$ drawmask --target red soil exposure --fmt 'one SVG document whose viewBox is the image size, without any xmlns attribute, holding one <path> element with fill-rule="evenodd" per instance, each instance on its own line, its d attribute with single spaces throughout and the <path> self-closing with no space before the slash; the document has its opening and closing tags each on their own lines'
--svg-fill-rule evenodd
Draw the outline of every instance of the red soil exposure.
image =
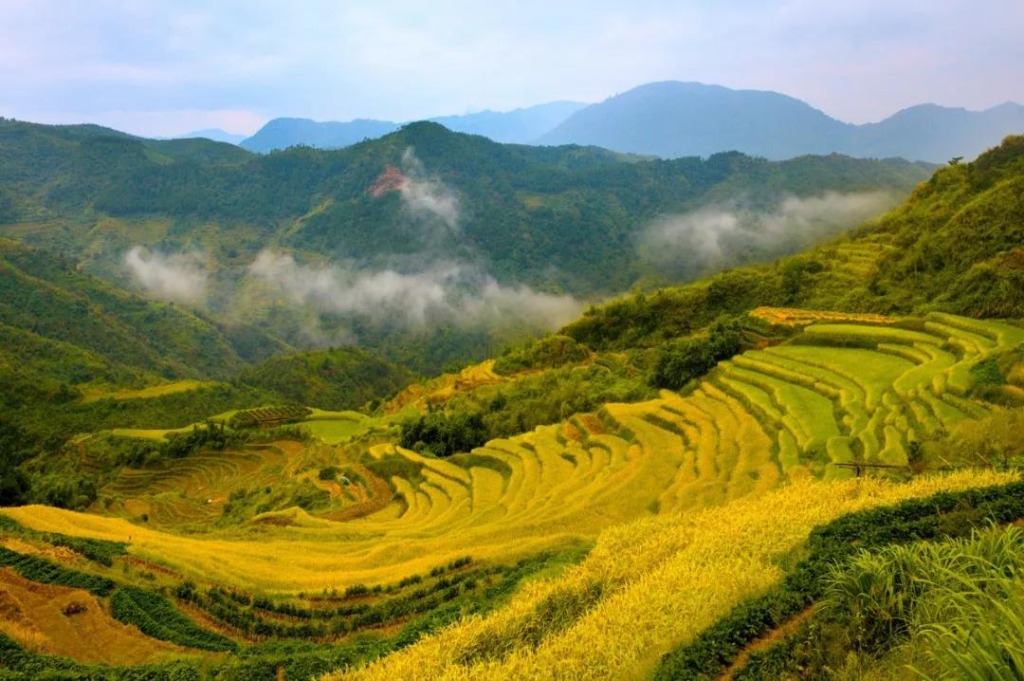
<svg viewBox="0 0 1024 681">
<path fill-rule="evenodd" d="M 373 197 L 379 197 L 391 191 L 398 191 L 405 185 L 408 180 L 399 169 L 391 166 L 386 166 L 384 172 L 377 178 L 372 186 L 366 191 Z"/>
<path fill-rule="evenodd" d="M 1019 248 L 1015 248 L 1005 255 L 1002 260 L 1001 265 L 1006 268 L 1024 271 L 1024 249 Z"/>
</svg>

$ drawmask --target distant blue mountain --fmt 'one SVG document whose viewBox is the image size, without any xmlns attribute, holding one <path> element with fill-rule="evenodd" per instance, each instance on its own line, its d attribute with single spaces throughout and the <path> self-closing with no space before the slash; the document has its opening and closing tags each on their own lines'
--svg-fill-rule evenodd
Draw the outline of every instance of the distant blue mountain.
<svg viewBox="0 0 1024 681">
<path fill-rule="evenodd" d="M 302 144 L 320 148 L 342 148 L 361 141 L 380 137 L 401 128 L 401 124 L 387 121 L 359 119 L 348 122 L 318 122 L 307 119 L 291 118 L 279 118 L 272 120 L 251 137 L 242 141 L 241 146 L 249 150 L 263 153 Z M 558 101 L 506 112 L 485 111 L 471 114 L 437 117 L 430 120 L 441 124 L 453 131 L 485 136 L 494 141 L 506 143 L 530 143 L 587 105 L 576 102 Z"/>
<path fill-rule="evenodd" d="M 558 101 L 506 112 L 485 111 L 466 115 L 436 117 L 429 120 L 440 124 L 453 131 L 471 134 L 478 134 L 500 143 L 532 143 L 575 113 L 586 107 L 582 102 Z"/>
<path fill-rule="evenodd" d="M 578 111 L 537 140 L 541 145 L 593 145 L 617 151 L 665 157 L 704 156 L 723 151 L 734 150 L 775 160 L 810 154 L 841 153 L 858 157 L 895 157 L 940 163 L 955 156 L 974 157 L 985 149 L 997 145 L 1007 134 L 1024 132 L 1024 107 L 1010 102 L 979 113 L 928 104 L 912 107 L 875 124 L 857 125 L 841 122 L 797 99 L 773 92 L 728 89 L 720 86 L 670 81 L 644 85 Z"/>
<path fill-rule="evenodd" d="M 221 129 L 211 128 L 192 132 L 175 136 L 171 139 L 181 139 L 204 138 L 219 142 L 223 142 L 238 145 L 246 138 L 246 135 L 235 134 L 229 133 Z"/>
<path fill-rule="evenodd" d="M 299 118 L 277 118 L 270 121 L 252 136 L 241 141 L 240 146 L 249 150 L 263 153 L 298 145 L 304 145 L 327 149 L 346 147 L 364 140 L 377 138 L 399 129 L 399 125 L 391 122 L 367 119 L 358 119 L 348 122 L 320 122 Z"/>
<path fill-rule="evenodd" d="M 852 148 L 857 156 L 897 156 L 914 160 L 945 162 L 958 155 L 972 160 L 984 150 L 998 145 L 1007 135 L 1024 133 L 1024 106 L 1009 102 L 978 112 L 927 104 L 907 108 L 878 123 L 857 126 L 855 143 Z"/>
</svg>

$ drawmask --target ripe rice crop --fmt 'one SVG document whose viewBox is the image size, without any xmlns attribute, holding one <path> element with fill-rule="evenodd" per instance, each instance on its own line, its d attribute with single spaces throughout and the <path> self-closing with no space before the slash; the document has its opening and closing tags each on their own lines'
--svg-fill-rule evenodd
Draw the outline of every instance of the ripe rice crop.
<svg viewBox="0 0 1024 681">
<path fill-rule="evenodd" d="M 647 518 L 605 530 L 587 559 L 560 577 L 527 584 L 512 603 L 488 617 L 472 617 L 364 669 L 331 675 L 329 679 L 472 679 L 633 678 L 649 673 L 662 654 L 693 637 L 744 598 L 764 591 L 781 578 L 775 559 L 801 545 L 812 528 L 846 513 L 932 494 L 1006 482 L 1014 478 L 989 472 L 966 472 L 897 484 L 867 478 L 837 482 L 799 481 L 759 497 L 748 497 L 721 507 L 684 515 L 668 514 Z"/>
</svg>

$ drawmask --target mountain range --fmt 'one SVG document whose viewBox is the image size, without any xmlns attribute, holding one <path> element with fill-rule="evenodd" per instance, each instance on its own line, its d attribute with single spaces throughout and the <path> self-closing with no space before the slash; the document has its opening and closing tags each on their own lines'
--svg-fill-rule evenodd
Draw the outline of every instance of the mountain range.
<svg viewBox="0 0 1024 681">
<path fill-rule="evenodd" d="M 944 669 L 923 626 L 895 639 L 889 628 L 911 608 L 965 631 L 1002 626 L 1024 606 L 1011 569 L 1022 564 L 1023 485 L 1013 471 L 1024 458 L 1019 436 L 1024 398 L 1023 329 L 1022 316 L 1024 137 L 1011 137 L 973 162 L 947 164 L 919 185 L 902 205 L 838 239 L 770 264 L 733 269 L 685 286 L 634 293 L 592 308 L 558 334 L 512 347 L 490 361 L 410 386 L 402 368 L 351 347 L 257 359 L 216 324 L 172 304 L 150 304 L 78 271 L 82 262 L 0 239 L 0 507 L 0 533 L 0 590 L 6 614 L 0 644 L 5 679 L 354 678 L 403 678 L 551 678 L 570 669 L 599 678 L 715 678 L 736 668 L 743 679 L 843 669 L 849 678 L 908 679 L 905 655 L 918 655 L 931 679 Z M 414 141 L 426 168 L 453 162 L 510 193 L 529 157 L 538 185 L 560 179 L 550 164 L 584 163 L 600 173 L 562 176 L 564 205 L 590 215 L 589 201 L 569 202 L 570 192 L 601 187 L 613 201 L 701 182 L 721 192 L 758 167 L 762 182 L 806 177 L 885 164 L 830 156 L 775 163 L 731 153 L 678 161 L 640 161 L 593 149 L 504 146 L 423 123 L 341 152 L 300 149 L 228 163 L 212 141 L 170 146 L 87 130 L 43 130 L 1 125 L 0 182 L 24 208 L 48 208 L 49 223 L 4 225 L 11 236 L 81 237 L 95 249 L 119 232 L 156 240 L 215 236 L 229 207 L 248 199 L 218 174 L 232 168 L 238 186 L 303 188 L 319 169 L 361 165 L 371 178 L 381 158 Z M 974 611 L 957 611 L 926 591 L 939 581 L 998 589 Z M 964 670 L 1006 668 L 1002 647 L 952 643 Z M 224 194 L 224 204 L 181 189 L 182 179 Z M 484 149 L 499 157 L 508 175 L 489 176 Z M 643 168 L 643 182 L 631 183 L 608 168 Z M 317 193 L 356 180 L 327 174 Z M 871 640 L 892 644 L 850 652 L 848 642 Z M 257 216 L 283 201 L 276 193 L 252 209 Z M 162 191 L 172 194 L 162 216 L 151 211 Z M 130 223 L 110 209 L 143 206 Z M 383 190 L 397 175 L 387 171 L 372 186 Z M 976 661 L 993 648 L 989 667 Z"/>
<path fill-rule="evenodd" d="M 215 340 L 225 350 L 212 361 L 227 368 L 240 366 L 242 357 L 266 354 L 248 349 L 275 346 L 260 334 L 297 348 L 358 342 L 421 370 L 437 370 L 456 357 L 479 357 L 511 335 L 568 321 L 583 303 L 625 291 L 639 281 L 683 281 L 731 264 L 771 259 L 853 225 L 891 205 L 929 175 L 932 167 L 899 160 L 878 161 L 836 156 L 802 158 L 778 163 L 734 153 L 669 161 L 647 160 L 595 148 L 500 145 L 481 136 L 454 133 L 437 123 L 413 123 L 382 138 L 335 151 L 298 147 L 265 156 L 208 140 L 146 140 L 96 126 L 50 126 L 0 121 L 0 235 L 65 256 L 86 272 L 154 298 L 192 306 L 234 328 L 240 321 L 248 327 L 240 342 Z M 707 213 L 715 232 L 693 243 Z M 699 224 L 672 218 L 688 214 L 700 216 Z"/>
<path fill-rule="evenodd" d="M 499 142 L 553 146 L 570 145 L 596 146 L 620 152 L 668 158 L 711 155 L 726 150 L 777 160 L 808 154 L 839 153 L 856 157 L 884 158 L 897 157 L 940 164 L 958 156 L 970 158 L 999 143 L 1004 136 L 1024 131 L 1024 106 L 1010 102 L 979 112 L 928 104 L 909 107 L 877 123 L 858 125 L 842 122 L 800 100 L 774 92 L 730 89 L 722 86 L 668 81 L 643 85 L 590 106 L 575 102 L 554 102 L 504 113 L 488 111 L 460 116 L 444 116 L 431 119 L 455 131 L 482 135 Z M 306 119 L 277 118 L 240 144 L 250 150 L 263 153 L 299 144 L 322 148 L 339 148 L 392 132 L 401 126 L 395 122 L 359 119 L 348 122 L 317 122 Z"/>
<path fill-rule="evenodd" d="M 299 118 L 278 118 L 270 121 L 252 136 L 240 142 L 240 146 L 255 152 L 263 153 L 296 145 L 306 145 L 323 149 L 342 148 L 364 140 L 377 138 L 399 129 L 403 124 L 389 121 L 358 119 L 347 122 L 320 122 Z M 456 132 L 482 135 L 496 142 L 511 143 L 530 143 L 587 105 L 578 102 L 558 101 L 506 112 L 484 111 L 470 114 L 444 116 L 428 119 Z"/>
</svg>

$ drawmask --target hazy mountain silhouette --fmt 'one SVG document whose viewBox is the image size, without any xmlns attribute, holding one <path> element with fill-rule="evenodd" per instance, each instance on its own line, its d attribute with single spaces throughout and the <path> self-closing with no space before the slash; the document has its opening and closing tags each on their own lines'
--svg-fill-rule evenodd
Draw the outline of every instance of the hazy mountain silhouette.
<svg viewBox="0 0 1024 681">
<path fill-rule="evenodd" d="M 358 119 L 348 122 L 318 122 L 307 119 L 279 118 L 272 120 L 251 137 L 241 142 L 241 146 L 252 151 L 267 152 L 301 144 L 324 149 L 345 147 L 367 139 L 375 139 L 398 129 L 402 124 L 388 121 Z M 577 111 L 588 105 L 576 102 L 558 101 L 506 112 L 486 111 L 462 115 L 443 116 L 430 119 L 455 132 L 484 135 L 494 141 L 506 143 L 530 143 Z"/>
<path fill-rule="evenodd" d="M 795 98 L 773 92 L 728 89 L 720 86 L 669 81 L 644 85 L 578 111 L 537 141 L 546 145 L 576 144 L 601 146 L 612 150 L 666 157 L 705 156 L 730 149 L 771 159 L 784 159 L 806 154 L 841 153 L 861 157 L 897 157 L 943 163 L 954 156 L 974 157 L 985 149 L 997 145 L 1006 135 L 1024 131 L 1024 106 L 1007 103 L 979 113 L 929 104 L 908 108 L 876 124 L 855 125 L 839 121 Z"/>
</svg>

